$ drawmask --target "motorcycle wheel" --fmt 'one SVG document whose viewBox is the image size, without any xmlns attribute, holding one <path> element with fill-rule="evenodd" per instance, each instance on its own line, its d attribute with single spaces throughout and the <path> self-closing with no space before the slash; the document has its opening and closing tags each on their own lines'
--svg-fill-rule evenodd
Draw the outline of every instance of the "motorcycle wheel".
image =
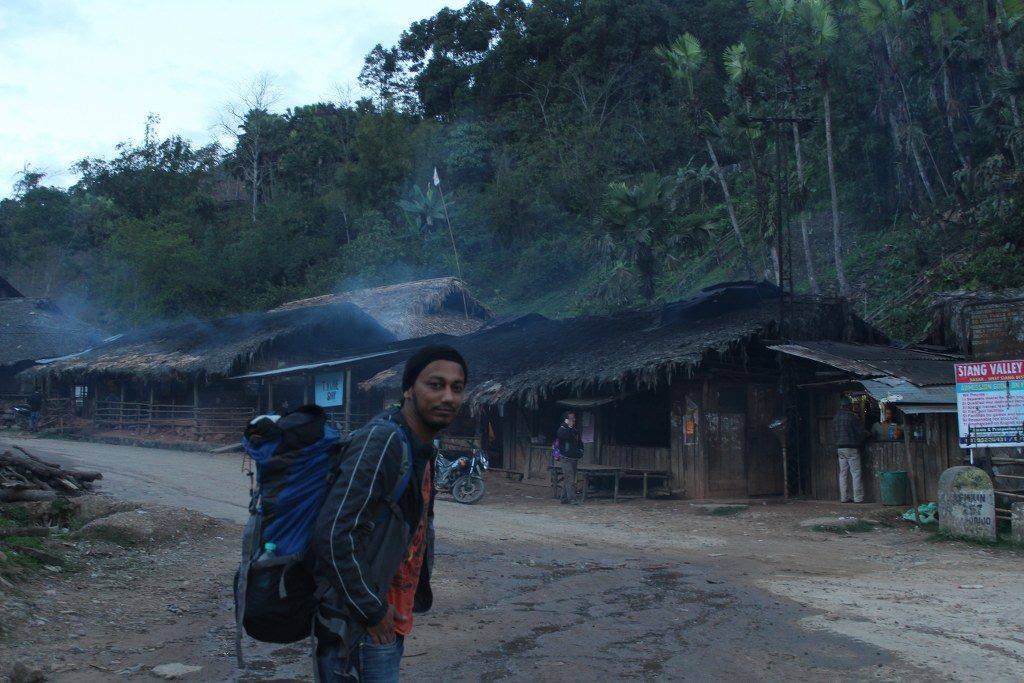
<svg viewBox="0 0 1024 683">
<path fill-rule="evenodd" d="M 483 496 L 485 491 L 485 487 L 483 479 L 477 476 L 469 475 L 465 475 L 456 480 L 452 488 L 452 494 L 456 502 L 469 505 L 478 502 Z"/>
</svg>

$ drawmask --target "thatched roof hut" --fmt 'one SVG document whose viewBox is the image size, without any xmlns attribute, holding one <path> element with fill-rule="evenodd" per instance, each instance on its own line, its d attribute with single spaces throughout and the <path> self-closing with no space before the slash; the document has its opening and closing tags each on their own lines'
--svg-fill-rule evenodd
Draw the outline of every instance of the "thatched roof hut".
<svg viewBox="0 0 1024 683">
<path fill-rule="evenodd" d="M 678 372 L 691 373 L 705 362 L 742 349 L 751 341 L 778 339 L 779 306 L 777 289 L 763 284 L 729 283 L 705 290 L 700 296 L 652 309 L 626 312 L 607 316 L 592 316 L 555 320 L 533 315 L 490 327 L 475 334 L 449 341 L 466 356 L 470 371 L 470 406 L 517 404 L 532 407 L 555 393 L 583 394 L 588 392 L 654 389 Z M 806 339 L 842 339 L 870 334 L 868 326 L 850 313 L 844 300 L 799 297 L 793 302 L 786 335 Z M 365 390 L 390 387 L 397 381 L 397 367 L 380 373 L 360 386 Z"/>
<path fill-rule="evenodd" d="M 470 294 L 462 281 L 453 277 L 443 277 L 319 296 L 285 303 L 276 310 L 288 310 L 331 303 L 348 302 L 358 307 L 401 340 L 428 336 L 436 334 L 465 335 L 480 329 L 492 316 L 491 312 Z"/>
<path fill-rule="evenodd" d="M 99 342 L 101 335 L 97 330 L 76 319 L 66 315 L 50 299 L 19 296 L 0 297 L 0 366 L 30 365 L 37 360 L 56 357 L 83 350 Z"/>
<path fill-rule="evenodd" d="M 302 357 L 310 348 L 318 353 L 341 353 L 356 348 L 393 341 L 394 336 L 360 309 L 350 303 L 330 303 L 293 309 L 240 314 L 204 321 L 193 321 L 155 326 L 116 336 L 85 352 L 57 360 L 28 372 L 58 376 L 117 376 L 153 380 L 195 377 L 227 376 L 247 370 L 275 350 L 290 350 Z"/>
</svg>

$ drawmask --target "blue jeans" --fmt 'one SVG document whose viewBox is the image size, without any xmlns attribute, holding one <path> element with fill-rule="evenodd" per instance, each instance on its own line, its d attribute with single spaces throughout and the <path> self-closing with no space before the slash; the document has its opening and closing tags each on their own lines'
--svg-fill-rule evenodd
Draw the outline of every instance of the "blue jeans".
<svg viewBox="0 0 1024 683">
<path fill-rule="evenodd" d="M 36 431 L 41 415 L 40 411 L 31 411 L 29 417 L 29 427 L 30 431 Z"/>
<path fill-rule="evenodd" d="M 317 661 L 321 683 L 334 683 L 350 680 L 358 680 L 364 683 L 397 683 L 399 679 L 400 664 L 404 649 L 404 637 L 396 634 L 396 639 L 393 643 L 385 645 L 376 645 L 367 634 L 353 652 L 349 663 L 340 648 L 329 646 L 326 651 L 318 653 Z M 348 670 L 351 665 L 358 674 L 358 679 L 354 678 Z"/>
</svg>

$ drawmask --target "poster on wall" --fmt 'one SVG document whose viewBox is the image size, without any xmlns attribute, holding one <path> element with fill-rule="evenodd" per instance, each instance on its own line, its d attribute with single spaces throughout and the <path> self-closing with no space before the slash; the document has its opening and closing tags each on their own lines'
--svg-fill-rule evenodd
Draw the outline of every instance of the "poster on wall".
<svg viewBox="0 0 1024 683">
<path fill-rule="evenodd" d="M 956 364 L 955 368 L 959 437 L 960 448 L 995 447 L 1015 447 L 1024 446 L 1024 359 Z"/>
<path fill-rule="evenodd" d="M 335 372 L 333 373 L 316 374 L 315 379 L 315 400 L 316 404 L 322 407 L 334 407 L 343 405 L 344 395 L 344 372 Z"/>
<path fill-rule="evenodd" d="M 584 412 L 580 415 L 581 425 L 581 439 L 583 443 L 594 443 L 595 439 L 595 435 L 596 423 L 594 414 L 590 412 Z"/>
</svg>

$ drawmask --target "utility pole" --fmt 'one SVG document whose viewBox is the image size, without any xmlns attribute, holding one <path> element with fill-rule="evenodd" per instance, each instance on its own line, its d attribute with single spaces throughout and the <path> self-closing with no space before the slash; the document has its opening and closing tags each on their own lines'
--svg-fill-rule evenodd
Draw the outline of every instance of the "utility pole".
<svg viewBox="0 0 1024 683">
<path fill-rule="evenodd" d="M 776 176 L 775 181 L 775 225 L 779 283 L 778 338 L 783 342 L 787 342 L 793 333 L 792 324 L 794 291 L 792 245 L 787 206 L 789 195 L 789 176 L 783 153 L 785 130 L 812 123 L 814 119 L 791 116 L 771 116 L 767 117 L 750 117 L 745 120 L 771 130 L 771 136 L 775 143 Z M 794 380 L 787 354 L 779 354 L 780 387 L 782 395 L 782 412 L 784 421 L 783 466 L 783 495 L 788 498 L 793 487 L 800 494 L 799 464 L 797 449 L 793 447 L 795 438 L 799 433 L 798 427 L 799 415 L 795 401 Z"/>
<path fill-rule="evenodd" d="M 439 175 L 435 166 L 433 176 L 433 184 L 438 190 L 442 205 L 448 229 L 453 250 L 457 274 L 460 282 L 465 317 L 468 321 L 468 305 L 465 290 L 465 282 L 462 275 L 461 266 L 447 207 L 443 192 L 441 188 L 441 183 Z"/>
</svg>

